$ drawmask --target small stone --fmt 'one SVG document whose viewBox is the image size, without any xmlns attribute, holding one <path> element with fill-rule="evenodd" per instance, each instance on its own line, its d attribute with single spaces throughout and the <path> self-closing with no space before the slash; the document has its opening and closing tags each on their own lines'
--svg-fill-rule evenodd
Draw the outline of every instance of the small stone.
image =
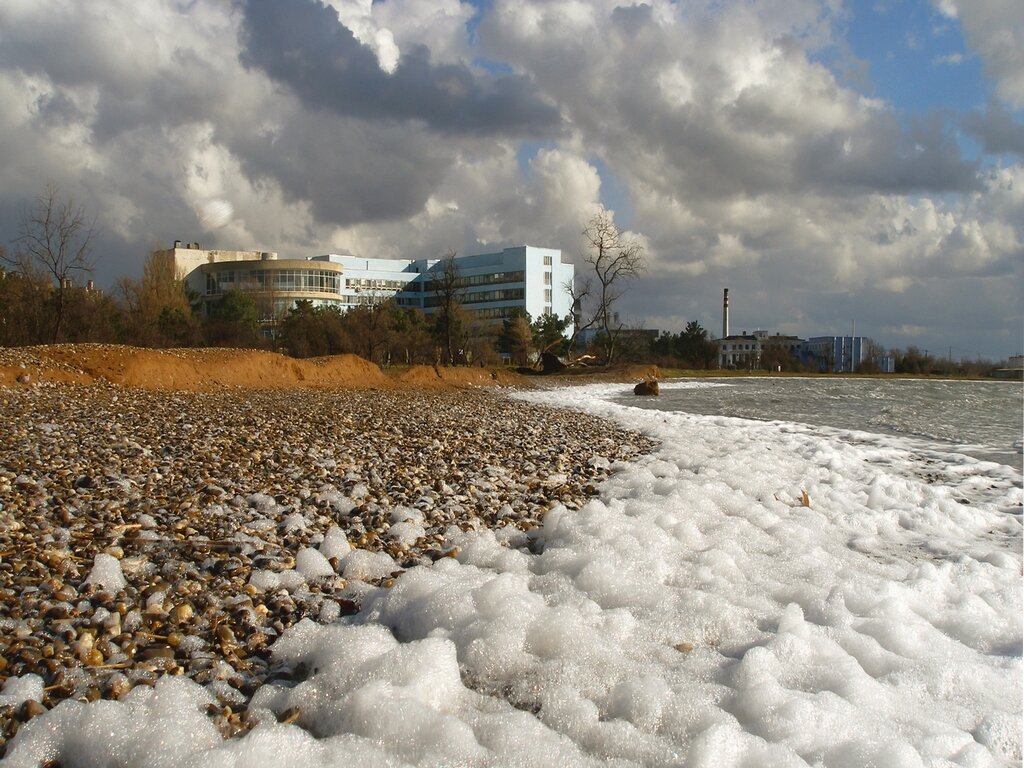
<svg viewBox="0 0 1024 768">
<path fill-rule="evenodd" d="M 189 603 L 185 602 L 174 606 L 169 613 L 169 617 L 172 622 L 179 624 L 187 622 L 193 617 L 195 612 L 193 606 Z"/>
</svg>

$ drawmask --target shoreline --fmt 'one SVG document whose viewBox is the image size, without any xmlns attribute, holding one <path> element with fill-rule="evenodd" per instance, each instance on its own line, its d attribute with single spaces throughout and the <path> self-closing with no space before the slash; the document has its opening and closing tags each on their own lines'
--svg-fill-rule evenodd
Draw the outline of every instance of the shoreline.
<svg viewBox="0 0 1024 768">
<path fill-rule="evenodd" d="M 99 686 L 63 703 L 47 712 L 42 678 L 20 677 L 0 697 L 26 723 L 5 753 L 12 765 L 72 764 L 82 746 L 121 762 L 145 759 L 374 764 L 531 763 L 538 754 L 566 765 L 591 765 L 612 755 L 635 764 L 717 765 L 724 748 L 752 763 L 802 763 L 825 754 L 856 754 L 860 764 L 903 753 L 924 762 L 1013 762 L 1020 757 L 1020 482 L 999 467 L 955 460 L 944 472 L 934 456 L 885 441 L 845 440 L 779 423 L 648 412 L 593 397 L 621 385 L 595 381 L 596 387 L 497 390 L 371 391 L 238 390 L 170 395 L 109 387 L 75 388 L 84 408 L 58 407 L 68 424 L 100 424 L 84 449 L 126 456 L 114 469 L 123 475 L 143 461 L 110 423 L 112 410 L 138 403 L 139 421 L 160 428 L 156 475 L 180 480 L 199 450 L 228 478 L 218 487 L 194 484 L 198 497 L 174 499 L 160 543 L 146 543 L 157 571 L 140 620 L 165 623 L 185 600 L 194 612 L 184 630 L 135 632 L 151 645 L 159 670 L 114 670 L 108 687 L 135 687 L 115 697 Z M 279 486 L 312 476 L 309 492 L 229 495 L 240 455 L 267 445 L 287 447 L 241 469 Z M 530 494 L 515 484 L 524 470 L 533 474 L 540 527 L 501 513 L 501 493 Z M 432 549 L 391 583 L 392 546 L 417 541 Z M 383 551 L 346 550 L 330 517 L 371 523 L 344 539 L 375 538 Z M 413 501 L 396 498 L 405 486 L 386 480 L 397 464 L 413 476 L 451 476 L 440 488 L 417 481 Z M 29 445 L 46 447 L 57 437 L 57 421 L 30 418 Z M 238 518 L 245 523 L 227 541 L 241 549 L 217 552 L 218 529 L 200 530 L 197 520 L 222 526 Z M 0 393 L 57 403 L 61 387 L 40 385 Z M 82 633 L 98 633 L 105 617 L 92 593 L 71 605 L 93 611 Z M 576 455 L 586 472 L 609 473 L 593 498 L 567 458 Z M 627 462 L 591 453 L 595 440 L 637 451 Z M 382 494 L 399 503 L 385 521 L 366 514 Z M 331 461 L 324 444 L 351 452 L 352 474 Z M 562 504 L 572 484 L 585 490 L 584 505 L 572 513 Z M 116 531 L 126 542 L 153 537 L 149 527 Z M 68 679 L 81 682 L 89 662 L 72 659 Z M 275 621 L 307 612 L 279 638 Z M 324 473 L 335 478 L 322 499 L 316 485 Z M 196 598 L 191 583 L 203 578 L 209 600 Z M 465 509 L 485 509 L 484 517 L 465 521 Z M 79 483 L 84 496 L 107 485 Z M 436 518 L 441 541 L 426 540 Z M 46 462 L 33 446 L 25 461 Z"/>
<path fill-rule="evenodd" d="M 363 596 L 377 586 L 389 587 L 401 572 L 457 553 L 447 539 L 465 530 L 491 528 L 512 548 L 530 549 L 533 531 L 551 507 L 581 508 L 618 464 L 651 449 L 654 442 L 593 416 L 526 403 L 493 390 L 223 389 L 207 392 L 163 392 L 108 386 L 54 385 L 0 389 L 10 426 L 0 447 L 0 678 L 37 674 L 42 685 L 42 701 L 0 706 L 0 736 L 9 741 L 20 725 L 65 700 L 121 699 L 136 685 L 152 685 L 164 675 L 185 675 L 208 687 L 218 701 L 209 714 L 225 737 L 245 732 L 247 700 L 270 677 L 291 674 L 272 665 L 269 648 L 282 632 L 307 616 L 323 624 L 358 611 Z"/>
</svg>

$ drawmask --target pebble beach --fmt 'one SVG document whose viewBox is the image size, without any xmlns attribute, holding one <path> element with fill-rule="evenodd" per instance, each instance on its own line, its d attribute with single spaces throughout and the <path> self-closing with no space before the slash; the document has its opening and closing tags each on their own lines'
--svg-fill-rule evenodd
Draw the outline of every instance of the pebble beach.
<svg viewBox="0 0 1024 768">
<path fill-rule="evenodd" d="M 0 390 L 4 419 L 0 429 L 0 679 L 42 680 L 43 695 L 0 706 L 0 754 L 21 725 L 66 700 L 121 699 L 137 686 L 151 686 L 164 676 L 188 676 L 214 695 L 208 714 L 225 738 L 246 732 L 249 697 L 265 681 L 303 674 L 301 669 L 275 667 L 269 649 L 284 631 L 306 617 L 324 625 L 359 610 L 364 593 L 391 585 L 402 572 L 459 554 L 449 540 L 465 530 L 490 528 L 507 547 L 529 551 L 538 544 L 532 533 L 553 505 L 579 510 L 618 464 L 651 449 L 649 440 L 594 417 L 513 400 L 498 390 L 280 390 L 227 388 L 209 392 L 161 392 L 115 386 L 33 383 Z"/>
</svg>

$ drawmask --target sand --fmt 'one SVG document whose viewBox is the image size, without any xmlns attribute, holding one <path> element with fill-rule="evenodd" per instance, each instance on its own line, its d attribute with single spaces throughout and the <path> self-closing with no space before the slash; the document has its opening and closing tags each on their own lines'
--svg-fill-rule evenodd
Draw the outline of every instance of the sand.
<svg viewBox="0 0 1024 768">
<path fill-rule="evenodd" d="M 13 386 L 43 382 L 66 384 L 92 384 L 103 383 L 154 390 L 183 391 L 206 391 L 230 387 L 266 389 L 319 388 L 359 388 L 382 389 L 428 388 L 509 385 L 522 383 L 522 377 L 504 369 L 422 366 L 405 367 L 384 372 L 376 365 L 354 355 L 344 355 L 302 360 L 267 351 L 217 348 L 162 350 L 103 344 L 79 344 L 0 349 L 0 386 Z"/>
</svg>

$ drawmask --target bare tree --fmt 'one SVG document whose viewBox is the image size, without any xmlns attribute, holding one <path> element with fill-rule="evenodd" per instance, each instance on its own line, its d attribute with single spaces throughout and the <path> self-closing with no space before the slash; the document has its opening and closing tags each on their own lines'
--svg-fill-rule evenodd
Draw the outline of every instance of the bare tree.
<svg viewBox="0 0 1024 768">
<path fill-rule="evenodd" d="M 456 259 L 456 252 L 450 249 L 439 265 L 440 269 L 433 273 L 431 283 L 433 287 L 434 303 L 437 308 L 434 318 L 434 329 L 437 340 L 442 343 L 449 365 L 454 364 L 461 356 L 456 348 L 463 334 L 464 316 L 462 309 L 463 283 Z"/>
<path fill-rule="evenodd" d="M 137 281 L 125 276 L 118 280 L 117 287 L 126 311 L 133 343 L 143 346 L 179 346 L 193 343 L 198 332 L 197 323 L 193 320 L 191 305 L 184 281 L 178 278 L 173 260 L 166 251 L 153 250 L 146 258 L 141 281 Z"/>
<path fill-rule="evenodd" d="M 72 285 L 72 278 L 80 273 L 91 274 L 94 264 L 91 247 L 96 231 L 82 209 L 74 204 L 72 199 L 62 199 L 56 186 L 47 183 L 46 189 L 35 199 L 34 207 L 24 216 L 19 226 L 19 236 L 14 240 L 18 248 L 12 257 L 1 253 L 0 258 L 25 275 L 45 275 L 56 283 L 54 324 L 52 342 L 57 342 L 60 338 L 65 314 L 67 291 Z"/>
<path fill-rule="evenodd" d="M 566 343 L 567 354 L 571 357 L 574 355 L 576 342 L 580 334 L 594 326 L 598 318 L 597 314 L 588 314 L 585 318 L 583 312 L 585 303 L 589 300 L 593 287 L 593 280 L 587 276 L 578 275 L 564 283 L 563 288 L 570 299 L 572 330 L 570 337 Z"/>
<path fill-rule="evenodd" d="M 572 295 L 573 302 L 590 300 L 591 308 L 589 319 L 583 322 L 580 329 L 598 326 L 604 333 L 603 343 L 606 363 L 613 361 L 616 340 L 623 328 L 612 308 L 625 291 L 623 282 L 638 277 L 645 268 L 642 246 L 630 239 L 626 239 L 614 223 L 610 214 L 603 210 L 592 218 L 582 232 L 587 249 L 583 257 L 584 262 L 591 268 L 592 274 L 581 279 L 579 290 Z"/>
</svg>

